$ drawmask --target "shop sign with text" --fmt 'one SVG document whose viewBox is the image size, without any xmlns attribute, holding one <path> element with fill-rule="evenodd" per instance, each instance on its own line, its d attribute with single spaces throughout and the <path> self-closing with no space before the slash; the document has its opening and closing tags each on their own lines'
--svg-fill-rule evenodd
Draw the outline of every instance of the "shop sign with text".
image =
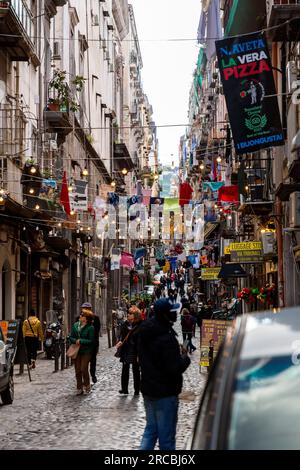
<svg viewBox="0 0 300 470">
<path fill-rule="evenodd" d="M 216 47 L 220 72 L 229 115 L 236 152 L 242 154 L 274 146 L 284 145 L 284 136 L 280 117 L 271 61 L 269 54 L 267 41 L 264 34 L 257 33 L 244 36 L 228 38 L 216 42 Z"/>
</svg>

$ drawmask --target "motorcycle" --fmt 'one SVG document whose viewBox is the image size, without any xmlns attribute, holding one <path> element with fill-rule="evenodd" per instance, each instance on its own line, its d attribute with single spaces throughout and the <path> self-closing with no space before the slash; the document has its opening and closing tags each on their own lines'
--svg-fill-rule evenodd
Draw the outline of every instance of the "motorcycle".
<svg viewBox="0 0 300 470">
<path fill-rule="evenodd" d="M 230 303 L 225 305 L 222 309 L 214 310 L 211 319 L 218 320 L 225 320 L 229 321 L 235 319 L 235 318 L 239 313 L 239 308 L 240 300 L 235 298 L 233 298 Z"/>
<path fill-rule="evenodd" d="M 55 351 L 57 350 L 60 357 L 61 351 L 61 345 L 62 331 L 62 327 L 61 322 L 56 311 L 51 310 L 46 312 L 46 324 L 44 346 L 44 350 L 46 354 L 47 359 L 52 359 L 55 355 Z"/>
</svg>

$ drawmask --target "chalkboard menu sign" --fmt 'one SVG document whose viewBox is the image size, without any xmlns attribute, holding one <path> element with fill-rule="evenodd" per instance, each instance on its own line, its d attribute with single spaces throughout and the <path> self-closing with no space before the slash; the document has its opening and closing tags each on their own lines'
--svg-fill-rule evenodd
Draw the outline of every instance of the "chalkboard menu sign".
<svg viewBox="0 0 300 470">
<path fill-rule="evenodd" d="M 16 352 L 18 337 L 20 320 L 9 320 L 8 322 L 8 326 L 6 339 L 6 343 L 9 347 L 10 349 L 14 351 L 13 356 L 13 358 Z"/>
</svg>

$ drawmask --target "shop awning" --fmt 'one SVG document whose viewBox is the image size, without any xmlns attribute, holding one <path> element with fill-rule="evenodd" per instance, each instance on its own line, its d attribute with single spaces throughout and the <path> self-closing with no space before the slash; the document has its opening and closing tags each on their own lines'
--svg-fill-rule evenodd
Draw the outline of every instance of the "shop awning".
<svg viewBox="0 0 300 470">
<path fill-rule="evenodd" d="M 225 263 L 227 264 L 223 264 L 220 272 L 218 276 L 218 278 L 224 278 L 222 279 L 233 278 L 242 278 L 247 277 L 247 274 L 240 264 L 236 263 Z"/>
<path fill-rule="evenodd" d="M 207 222 L 209 223 L 206 223 L 204 233 L 204 239 L 206 240 L 214 231 L 215 230 L 219 227 L 219 222 L 214 223 L 210 222 Z"/>
</svg>

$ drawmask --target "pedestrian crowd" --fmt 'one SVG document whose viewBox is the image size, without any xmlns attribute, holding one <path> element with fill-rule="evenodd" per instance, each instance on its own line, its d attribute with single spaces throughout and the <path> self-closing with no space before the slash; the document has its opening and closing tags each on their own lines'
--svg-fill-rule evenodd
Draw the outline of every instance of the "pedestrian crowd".
<svg viewBox="0 0 300 470">
<path fill-rule="evenodd" d="M 190 364 L 190 355 L 197 349 L 192 342 L 197 324 L 201 328 L 203 318 L 210 314 L 211 306 L 199 310 L 200 294 L 194 289 L 185 287 L 187 278 L 182 271 L 162 276 L 154 291 L 150 304 L 140 301 L 135 304 L 128 303 L 125 310 L 115 312 L 116 340 L 116 356 L 122 364 L 120 394 L 124 396 L 129 395 L 130 370 L 132 370 L 134 397 L 138 397 L 142 392 L 146 416 L 146 424 L 140 446 L 140 450 L 153 450 L 158 442 L 159 450 L 174 450 L 176 446 L 176 428 L 178 413 L 178 397 L 182 390 L 183 374 Z M 99 348 L 99 336 L 101 327 L 99 318 L 92 310 L 92 306 L 88 301 L 81 305 L 80 313 L 72 327 L 68 339 L 74 365 L 77 395 L 89 394 L 91 390 L 91 382 L 97 383 L 96 361 Z M 30 367 L 35 368 L 39 340 L 43 341 L 42 326 L 34 311 L 30 310 L 28 319 L 24 321 L 22 330 L 25 341 Z M 179 344 L 178 336 L 173 327 L 177 317 L 179 312 L 183 344 Z"/>
</svg>

